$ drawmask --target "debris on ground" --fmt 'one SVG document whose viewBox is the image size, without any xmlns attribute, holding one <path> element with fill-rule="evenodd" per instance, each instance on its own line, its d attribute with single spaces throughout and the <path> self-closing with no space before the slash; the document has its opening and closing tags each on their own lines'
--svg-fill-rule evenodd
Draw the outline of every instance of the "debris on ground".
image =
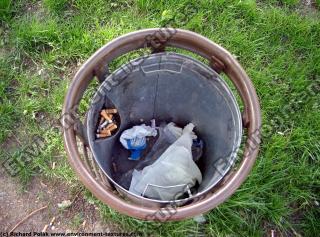
<svg viewBox="0 0 320 237">
<path fill-rule="evenodd" d="M 70 206 L 71 206 L 72 202 L 69 200 L 63 200 L 62 202 L 57 204 L 59 208 L 64 209 Z"/>
</svg>

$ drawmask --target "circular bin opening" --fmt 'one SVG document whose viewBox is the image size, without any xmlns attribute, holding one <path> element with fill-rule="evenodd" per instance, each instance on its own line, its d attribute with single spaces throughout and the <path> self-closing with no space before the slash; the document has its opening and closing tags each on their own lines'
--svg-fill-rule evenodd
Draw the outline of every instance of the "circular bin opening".
<svg viewBox="0 0 320 237">
<path fill-rule="evenodd" d="M 170 52 L 166 53 L 158 53 L 145 57 L 140 57 L 124 65 L 106 78 L 95 95 L 87 117 L 87 130 L 90 148 L 96 161 L 104 173 L 118 191 L 135 201 L 158 205 L 166 204 L 173 200 L 157 200 L 135 195 L 128 191 L 128 185 L 120 184 L 120 180 L 125 173 L 136 166 L 138 161 L 128 160 L 129 151 L 123 148 L 119 140 L 122 131 L 136 125 L 147 123 L 153 118 L 157 122 L 174 122 L 182 127 L 191 121 L 195 126 L 195 131 L 205 144 L 203 155 L 197 163 L 202 173 L 203 181 L 192 196 L 181 200 L 181 203 L 202 195 L 213 188 L 226 174 L 233 164 L 241 141 L 242 131 L 242 121 L 236 99 L 227 85 L 213 69 L 194 59 L 184 55 Z M 119 128 L 113 136 L 103 139 L 96 139 L 95 134 L 100 112 L 104 108 L 117 108 L 119 116 L 118 120 Z M 113 169 L 115 163 L 117 170 Z M 130 177 L 128 183 L 130 184 Z"/>
</svg>

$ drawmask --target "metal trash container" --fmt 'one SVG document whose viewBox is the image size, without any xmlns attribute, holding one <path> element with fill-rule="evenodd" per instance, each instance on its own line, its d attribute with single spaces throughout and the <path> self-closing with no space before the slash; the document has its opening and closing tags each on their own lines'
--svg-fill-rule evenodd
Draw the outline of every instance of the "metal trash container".
<svg viewBox="0 0 320 237">
<path fill-rule="evenodd" d="M 115 39 L 100 49 L 80 68 L 73 81 L 66 96 L 63 113 L 64 141 L 70 163 L 85 186 L 104 203 L 124 214 L 141 219 L 163 221 L 185 219 L 208 211 L 224 201 L 238 188 L 248 175 L 256 158 L 260 141 L 261 116 L 258 99 L 252 83 L 242 68 L 229 52 L 204 37 L 189 31 L 167 28 L 163 29 L 150 29 L 134 32 Z M 133 125 L 154 119 L 161 121 L 171 121 L 183 125 L 189 122 L 195 123 L 196 131 L 206 144 L 204 153 L 198 164 L 203 176 L 203 181 L 199 187 L 196 194 L 180 200 L 155 200 L 129 193 L 128 188 L 119 184 L 120 175 L 133 168 L 132 162 L 127 160 L 127 154 L 119 143 L 119 137 L 122 131 Z M 114 135 L 106 139 L 96 139 L 95 133 L 99 112 L 103 107 L 114 107 L 118 109 L 119 128 Z M 89 84 L 96 77 L 101 84 L 93 98 L 92 103 L 84 119 L 79 118 L 77 108 Z M 112 73 L 107 70 L 110 62 L 122 55 L 141 48 L 151 48 L 151 54 L 141 56 L 123 65 Z M 225 81 L 221 78 L 220 73 L 225 73 L 235 86 L 243 104 L 243 112 L 241 113 L 235 97 Z M 192 57 L 166 50 L 170 47 L 181 48 L 197 54 L 209 61 L 207 65 Z M 244 150 L 240 149 L 241 139 L 245 135 L 247 139 Z M 117 164 L 117 173 L 112 168 L 113 162 Z M 237 153 L 241 162 L 236 162 Z"/>
</svg>

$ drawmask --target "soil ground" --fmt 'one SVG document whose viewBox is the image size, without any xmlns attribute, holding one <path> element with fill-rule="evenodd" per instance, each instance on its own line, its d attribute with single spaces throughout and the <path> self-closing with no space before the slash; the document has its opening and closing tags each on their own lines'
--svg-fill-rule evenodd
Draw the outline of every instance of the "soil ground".
<svg viewBox="0 0 320 237">
<path fill-rule="evenodd" d="M 19 226 L 14 232 L 40 232 L 55 216 L 55 220 L 52 227 L 47 229 L 47 232 L 76 232 L 87 231 L 98 232 L 109 232 L 117 230 L 113 225 L 102 223 L 96 207 L 83 199 L 81 193 L 71 194 L 67 186 L 60 182 L 54 182 L 35 177 L 28 186 L 27 190 L 24 190 L 19 181 L 9 176 L 5 170 L 1 167 L 0 172 L 0 230 L 8 232 L 21 220 L 27 216 L 32 212 L 42 207 L 47 206 L 47 208 L 36 213 Z M 74 201 L 70 207 L 63 209 L 59 208 L 58 204 L 66 200 Z"/>
</svg>

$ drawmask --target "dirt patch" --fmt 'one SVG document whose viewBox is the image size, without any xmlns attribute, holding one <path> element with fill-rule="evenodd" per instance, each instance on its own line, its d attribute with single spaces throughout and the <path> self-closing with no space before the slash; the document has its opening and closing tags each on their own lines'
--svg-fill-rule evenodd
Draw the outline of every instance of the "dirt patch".
<svg viewBox="0 0 320 237">
<path fill-rule="evenodd" d="M 300 0 L 301 4 L 305 6 L 306 7 L 316 9 L 317 7 L 316 1 L 314 0 Z"/>
<path fill-rule="evenodd" d="M 9 231 L 21 220 L 32 212 L 44 206 L 48 207 L 36 213 L 19 226 L 15 231 L 26 232 L 40 232 L 55 217 L 53 225 L 47 229 L 47 232 L 61 232 L 88 231 L 96 232 L 105 231 L 110 232 L 118 230 L 114 224 L 103 224 L 98 214 L 96 206 L 87 202 L 82 195 L 82 189 L 76 190 L 78 192 L 70 192 L 68 187 L 64 184 L 60 182 L 54 182 L 35 177 L 25 191 L 17 180 L 8 175 L 4 169 L 0 167 L 0 231 Z M 58 204 L 65 200 L 70 200 L 72 205 L 64 209 L 59 208 Z"/>
<path fill-rule="evenodd" d="M 317 5 L 315 1 L 316 0 L 300 0 L 300 4 L 298 8 L 298 11 L 303 15 L 308 15 L 312 16 L 317 17 L 318 13 L 319 10 Z"/>
</svg>

